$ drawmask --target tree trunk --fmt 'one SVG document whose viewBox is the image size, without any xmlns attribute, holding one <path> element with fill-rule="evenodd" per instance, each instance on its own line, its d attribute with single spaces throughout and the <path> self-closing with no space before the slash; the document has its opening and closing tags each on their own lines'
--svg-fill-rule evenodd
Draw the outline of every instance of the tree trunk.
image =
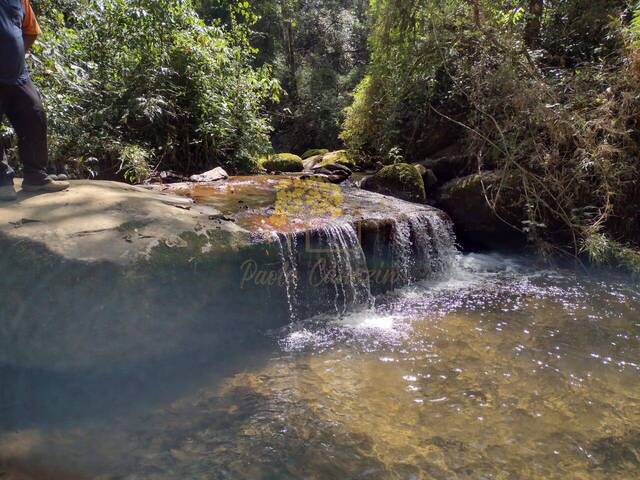
<svg viewBox="0 0 640 480">
<path fill-rule="evenodd" d="M 287 91 L 290 100 L 295 103 L 297 98 L 296 65 L 294 42 L 294 36 L 292 16 L 292 7 L 287 0 L 280 1 L 281 19 L 281 28 L 284 48 L 289 72 L 284 86 Z"/>
<path fill-rule="evenodd" d="M 544 0 L 529 0 L 529 7 L 527 13 L 527 18 L 525 28 L 525 44 L 530 49 L 536 49 L 540 47 L 541 42 L 541 38 L 542 17 L 544 9 Z"/>
</svg>

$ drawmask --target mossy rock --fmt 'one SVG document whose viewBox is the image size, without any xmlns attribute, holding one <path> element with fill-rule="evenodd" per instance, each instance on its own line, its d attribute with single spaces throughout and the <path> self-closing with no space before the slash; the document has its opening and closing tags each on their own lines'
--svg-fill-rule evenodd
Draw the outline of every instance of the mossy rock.
<svg viewBox="0 0 640 480">
<path fill-rule="evenodd" d="M 329 153 L 329 149 L 311 149 L 304 152 L 301 157 L 304 160 L 314 156 L 323 155 Z"/>
<path fill-rule="evenodd" d="M 499 172 L 482 172 L 451 180 L 439 188 L 436 193 L 437 203 L 450 215 L 456 226 L 456 231 L 460 240 L 473 248 L 516 248 L 523 244 L 526 239 L 524 235 L 512 228 L 508 224 L 519 225 L 523 217 L 523 213 L 517 202 L 518 192 L 511 187 L 508 182 L 503 182 Z M 486 197 L 492 198 L 500 188 L 500 196 L 503 201 L 498 207 L 497 213 L 489 204 Z"/>
<path fill-rule="evenodd" d="M 345 150 L 339 150 L 324 154 L 321 161 L 319 165 L 322 166 L 333 164 L 337 164 L 346 166 L 353 170 L 356 166 L 356 163 L 350 154 Z"/>
<path fill-rule="evenodd" d="M 261 166 L 268 171 L 273 172 L 299 172 L 303 171 L 303 162 L 301 157 L 290 153 L 281 153 L 262 161 Z"/>
<path fill-rule="evenodd" d="M 375 192 L 396 197 L 408 201 L 423 203 L 426 201 L 426 193 L 423 178 L 415 167 L 409 164 L 403 163 L 389 165 L 384 167 L 374 175 L 363 180 L 361 185 L 364 189 Z"/>
</svg>

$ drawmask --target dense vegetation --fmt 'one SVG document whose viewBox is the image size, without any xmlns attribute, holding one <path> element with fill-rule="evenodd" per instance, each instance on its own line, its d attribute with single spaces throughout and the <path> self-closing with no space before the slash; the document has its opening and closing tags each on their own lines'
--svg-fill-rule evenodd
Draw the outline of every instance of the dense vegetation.
<svg viewBox="0 0 640 480">
<path fill-rule="evenodd" d="M 255 10 L 261 19 L 256 23 L 253 44 L 259 49 L 258 62 L 273 65 L 274 74 L 286 92 L 281 101 L 271 109 L 275 134 L 272 138 L 274 149 L 301 153 L 310 148 L 340 148 L 341 143 L 338 137 L 344 116 L 344 110 L 351 102 L 351 93 L 364 74 L 367 57 L 367 29 L 366 14 L 369 0 L 269 0 L 255 3 Z"/>
<path fill-rule="evenodd" d="M 125 178 L 130 181 L 142 181 L 153 170 L 175 170 L 184 175 L 221 165 L 233 172 L 253 172 L 264 155 L 290 151 L 301 156 L 311 149 L 344 147 L 363 165 L 421 161 L 445 149 L 464 159 L 466 173 L 498 172 L 499 184 L 485 190 L 486 199 L 495 212 L 542 249 L 578 255 L 587 252 L 597 259 L 640 265 L 635 249 L 640 246 L 640 181 L 638 118 L 640 114 L 640 18 L 635 0 L 271 0 L 253 3 L 237 0 L 43 0 L 33 2 L 45 33 L 30 59 L 31 74 L 43 94 L 49 116 L 52 162 L 66 162 L 77 175 Z"/>
<path fill-rule="evenodd" d="M 246 26 L 238 23 L 203 22 L 190 1 L 160 0 L 48 0 L 34 3 L 45 34 L 35 48 L 31 61 L 32 76 L 43 93 L 50 121 L 51 154 L 55 161 L 77 159 L 78 169 L 106 176 L 120 171 L 131 181 L 145 178 L 150 166 L 193 172 L 219 164 L 237 171 L 250 169 L 258 155 L 269 149 L 270 124 L 266 112 L 266 102 L 277 100 L 280 90 L 268 66 L 257 68 L 252 66 L 255 51 L 249 46 Z M 243 13 L 241 3 L 228 5 L 240 17 Z"/>
<path fill-rule="evenodd" d="M 500 185 L 485 192 L 492 207 L 538 245 L 575 254 L 587 251 L 593 256 L 638 264 L 633 250 L 621 248 L 620 242 L 640 246 L 640 183 L 638 118 L 640 114 L 640 59 L 637 48 L 637 21 L 632 23 L 634 3 L 623 0 L 538 0 L 497 2 L 485 0 L 378 0 L 372 2 L 371 65 L 355 93 L 342 136 L 352 149 L 388 161 L 399 156 L 416 162 L 453 143 L 462 149 L 468 161 L 468 173 L 494 169 L 500 173 Z"/>
</svg>

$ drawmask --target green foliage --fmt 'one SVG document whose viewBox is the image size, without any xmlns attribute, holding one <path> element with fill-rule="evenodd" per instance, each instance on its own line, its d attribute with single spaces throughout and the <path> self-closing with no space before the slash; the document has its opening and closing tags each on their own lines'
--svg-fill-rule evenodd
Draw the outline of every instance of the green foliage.
<svg viewBox="0 0 640 480">
<path fill-rule="evenodd" d="M 636 212 L 640 199 L 640 137 L 637 133 L 640 114 L 640 57 L 636 42 L 639 29 L 638 10 L 632 23 L 625 0 L 582 0 L 544 1 L 536 50 L 525 48 L 533 13 L 520 2 L 496 2 L 488 0 L 378 0 L 372 5 L 371 60 L 366 76 L 355 91 L 353 104 L 347 109 L 342 136 L 349 147 L 385 162 L 395 147 L 408 162 L 419 161 L 448 145 L 458 146 L 482 170 L 495 170 L 502 180 L 487 196 L 492 208 L 510 213 L 519 220 L 512 225 L 541 246 L 577 255 L 584 251 L 585 240 L 598 234 L 640 246 L 640 221 Z M 518 191 L 518 197 L 504 194 Z"/>
<path fill-rule="evenodd" d="M 372 24 L 369 40 L 371 59 L 367 74 L 355 90 L 353 103 L 347 110 L 341 136 L 350 149 L 362 151 L 386 161 L 389 152 L 398 147 L 406 158 L 418 161 L 451 143 L 455 138 L 455 128 L 432 110 L 432 105 L 446 104 L 445 113 L 454 114 L 458 107 L 458 98 L 453 88 L 449 68 L 455 68 L 455 57 L 469 55 L 474 44 L 459 41 L 456 32 L 468 22 L 468 4 L 462 1 L 412 0 L 391 1 L 381 0 L 373 3 L 370 15 Z"/>
<path fill-rule="evenodd" d="M 634 50 L 640 47 L 640 2 L 637 2 L 636 6 L 633 9 L 632 18 L 629 27 L 627 28 L 628 42 L 629 44 Z"/>
<path fill-rule="evenodd" d="M 353 92 L 353 103 L 345 109 L 345 119 L 340 137 L 351 148 L 358 151 L 378 152 L 381 147 L 379 134 L 384 130 L 384 123 L 378 110 L 380 106 L 378 102 L 381 97 L 379 81 L 371 75 L 366 75 Z"/>
<path fill-rule="evenodd" d="M 338 138 L 344 109 L 350 102 L 350 94 L 362 76 L 367 61 L 366 36 L 367 29 L 366 14 L 369 0 L 267 0 L 256 4 L 256 9 L 260 14 L 261 18 L 255 27 L 258 33 L 254 38 L 253 44 L 260 50 L 259 60 L 273 65 L 275 74 L 282 84 L 286 92 L 281 103 L 272 108 L 275 130 L 272 141 L 277 150 L 300 151 L 319 145 L 334 149 L 343 147 Z"/>
<path fill-rule="evenodd" d="M 593 234 L 586 238 L 584 242 L 584 249 L 594 263 L 602 265 L 613 265 L 618 266 L 628 271 L 634 275 L 640 277 L 640 250 L 622 245 L 621 243 L 611 240 L 604 235 L 598 234 Z"/>
<path fill-rule="evenodd" d="M 44 33 L 34 50 L 30 66 L 34 80 L 42 90 L 50 123 L 51 155 L 58 162 L 96 157 L 100 159 L 100 173 L 104 176 L 114 175 L 120 168 L 121 152 L 128 151 L 128 145 L 136 145 L 148 152 L 154 168 L 171 168 L 188 173 L 200 171 L 219 165 L 234 171 L 250 169 L 254 163 L 252 159 L 269 148 L 270 127 L 265 108 L 266 103 L 277 100 L 279 88 L 268 67 L 256 68 L 251 66 L 254 53 L 247 43 L 245 28 L 205 24 L 194 10 L 189 0 L 46 0 L 38 3 L 38 14 Z"/>
<path fill-rule="evenodd" d="M 125 180 L 131 183 L 140 183 L 147 179 L 150 174 L 149 161 L 151 156 L 150 152 L 136 145 L 124 145 L 120 150 L 120 165 L 119 172 L 122 173 Z"/>
<path fill-rule="evenodd" d="M 262 161 L 261 166 L 269 172 L 301 172 L 303 169 L 303 165 L 302 158 L 296 155 L 289 153 L 280 153 Z"/>
<path fill-rule="evenodd" d="M 306 151 L 305 151 L 301 157 L 302 159 L 306 159 L 314 156 L 327 154 L 330 151 L 327 149 L 311 149 Z"/>
</svg>

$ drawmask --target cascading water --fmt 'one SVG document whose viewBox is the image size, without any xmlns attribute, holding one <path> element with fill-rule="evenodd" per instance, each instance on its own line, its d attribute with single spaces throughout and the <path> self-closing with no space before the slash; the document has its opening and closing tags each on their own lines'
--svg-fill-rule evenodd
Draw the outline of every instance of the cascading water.
<svg viewBox="0 0 640 480">
<path fill-rule="evenodd" d="M 454 234 L 448 221 L 432 211 L 421 208 L 400 212 L 391 224 L 391 229 L 387 234 L 377 231 L 374 249 L 363 249 L 363 236 L 372 235 L 364 228 L 355 229 L 352 223 L 344 221 L 329 223 L 316 228 L 312 233 L 273 233 L 278 249 L 282 266 L 282 274 L 291 320 L 297 320 L 304 316 L 324 311 L 331 310 L 340 315 L 357 308 L 374 306 L 371 276 L 382 270 L 388 273 L 387 289 L 406 285 L 425 278 L 434 273 L 445 271 L 452 262 L 456 252 Z M 379 258 L 387 258 L 386 262 L 379 263 Z"/>
<path fill-rule="evenodd" d="M 332 307 L 337 314 L 342 314 L 356 307 L 371 306 L 373 302 L 369 281 L 366 259 L 356 232 L 350 223 L 336 223 L 320 227 L 312 233 L 305 233 L 306 241 L 299 241 L 300 233 L 273 233 L 274 240 L 277 244 L 282 266 L 282 274 L 291 320 L 297 320 L 301 310 L 308 308 L 313 302 Z"/>
<path fill-rule="evenodd" d="M 397 277 L 405 284 L 409 284 L 424 278 L 431 274 L 444 271 L 450 266 L 456 252 L 455 243 L 455 237 L 450 222 L 429 212 L 420 211 L 402 215 L 394 220 L 392 236 L 392 258 L 393 266 L 398 272 Z"/>
<path fill-rule="evenodd" d="M 279 248 L 279 252 L 282 265 L 282 270 L 290 317 L 292 321 L 296 321 L 296 304 L 298 284 L 297 251 L 297 235 L 283 234 L 273 232 L 273 237 Z"/>
<path fill-rule="evenodd" d="M 321 229 L 320 234 L 321 241 L 327 248 L 326 262 L 320 266 L 324 267 L 326 275 L 321 278 L 329 278 L 334 288 L 334 306 L 337 313 L 345 313 L 350 307 L 370 305 L 374 302 L 370 287 L 366 258 L 355 230 L 350 223 L 329 225 Z"/>
</svg>

